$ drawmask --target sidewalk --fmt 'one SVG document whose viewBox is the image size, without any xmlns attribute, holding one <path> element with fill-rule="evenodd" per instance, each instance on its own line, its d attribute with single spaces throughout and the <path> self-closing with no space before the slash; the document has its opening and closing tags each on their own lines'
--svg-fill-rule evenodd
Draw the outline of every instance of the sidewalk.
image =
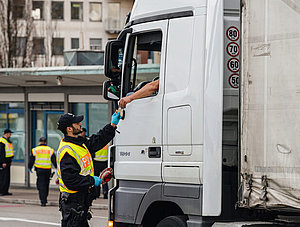
<svg viewBox="0 0 300 227">
<path fill-rule="evenodd" d="M 0 196 L 0 202 L 19 204 L 36 205 L 40 205 L 40 202 L 38 194 L 38 190 L 34 187 L 29 188 L 21 187 L 11 186 L 9 192 L 13 193 L 13 195 L 9 196 Z M 59 190 L 57 189 L 50 188 L 49 190 L 48 201 L 47 206 L 58 206 Z M 103 197 L 101 197 L 93 201 L 93 205 L 92 208 L 94 209 L 98 209 L 107 210 L 108 208 L 108 200 L 103 199 Z"/>
</svg>

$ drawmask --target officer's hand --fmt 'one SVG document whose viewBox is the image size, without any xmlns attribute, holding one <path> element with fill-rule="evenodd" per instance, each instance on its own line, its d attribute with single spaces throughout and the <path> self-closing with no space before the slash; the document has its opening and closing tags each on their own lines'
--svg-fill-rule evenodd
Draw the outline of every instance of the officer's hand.
<svg viewBox="0 0 300 227">
<path fill-rule="evenodd" d="M 124 97 L 120 100 L 118 104 L 120 106 L 118 107 L 122 109 L 126 108 L 126 105 L 132 101 L 131 97 L 129 96 L 125 96 L 127 97 Z"/>
<path fill-rule="evenodd" d="M 28 169 L 30 173 L 33 173 L 32 169 Z"/>
<path fill-rule="evenodd" d="M 5 163 L 3 163 L 2 166 L 4 168 L 6 168 L 7 164 Z"/>
<path fill-rule="evenodd" d="M 102 181 L 99 177 L 95 176 L 93 176 L 94 180 L 94 186 L 99 186 L 102 182 Z"/>
<path fill-rule="evenodd" d="M 121 118 L 120 113 L 118 112 L 116 112 L 112 115 L 111 124 L 114 126 L 118 125 L 119 121 Z"/>
<path fill-rule="evenodd" d="M 99 177 L 101 178 L 103 183 L 109 182 L 111 179 L 113 175 L 113 169 L 111 168 L 107 168 L 105 169 L 101 172 Z"/>
</svg>

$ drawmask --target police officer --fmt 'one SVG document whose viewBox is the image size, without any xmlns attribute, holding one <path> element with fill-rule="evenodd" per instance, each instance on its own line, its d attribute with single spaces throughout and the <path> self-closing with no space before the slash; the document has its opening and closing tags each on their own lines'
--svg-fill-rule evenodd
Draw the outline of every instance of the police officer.
<svg viewBox="0 0 300 227">
<path fill-rule="evenodd" d="M 99 176 L 102 171 L 108 166 L 108 143 L 105 147 L 99 150 L 94 154 L 92 154 L 93 161 L 94 167 L 94 174 L 95 176 Z M 108 199 L 108 185 L 107 183 L 103 183 L 102 186 L 102 190 L 104 198 L 104 199 Z M 89 139 L 90 138 L 86 136 L 87 132 L 86 128 L 82 128 L 82 130 L 80 134 L 81 137 Z M 101 197 L 100 196 L 101 187 L 99 186 L 100 187 L 96 187 L 97 198 Z"/>
<path fill-rule="evenodd" d="M 95 157 L 93 159 L 94 167 L 94 171 L 96 176 L 99 176 L 102 171 L 108 166 L 108 143 L 105 147 L 99 150 L 95 153 Z M 102 186 L 102 191 L 104 199 L 108 199 L 108 185 L 107 183 L 103 183 Z M 99 199 L 100 195 L 100 186 L 98 187 L 96 187 L 97 192 L 97 196 Z"/>
<path fill-rule="evenodd" d="M 95 199 L 95 187 L 100 185 L 102 181 L 106 182 L 106 179 L 102 179 L 94 175 L 93 162 L 90 152 L 95 152 L 105 146 L 115 135 L 116 127 L 120 119 L 120 113 L 114 113 L 111 123 L 107 125 L 96 134 L 93 135 L 88 139 L 78 136 L 81 131 L 81 121 L 83 120 L 83 116 L 76 116 L 69 113 L 61 116 L 58 121 L 58 129 L 62 131 L 65 136 L 61 141 L 57 153 L 57 161 L 58 165 L 57 170 L 59 182 L 60 194 L 60 209 L 62 213 L 62 227 L 69 226 L 77 226 L 84 227 L 89 226 L 87 220 L 91 218 L 91 216 L 88 210 L 92 200 Z"/>
<path fill-rule="evenodd" d="M 12 160 L 14 156 L 13 146 L 11 141 L 10 140 L 11 135 L 12 131 L 9 129 L 5 129 L 2 138 L 0 138 L 0 196 L 12 195 L 12 193 L 8 192 L 10 184 L 10 169 Z"/>
<path fill-rule="evenodd" d="M 37 177 L 36 185 L 39 192 L 39 197 L 41 202 L 41 206 L 46 206 L 48 194 L 49 192 L 49 186 L 51 171 L 51 161 L 55 168 L 57 167 L 56 161 L 56 157 L 54 153 L 54 149 L 50 148 L 52 147 L 47 146 L 47 141 L 45 137 L 41 137 L 39 140 L 39 145 L 36 147 L 32 149 L 32 154 L 31 154 L 28 166 L 30 172 L 32 173 L 32 168 L 34 164 L 35 168 L 35 169 Z"/>
</svg>

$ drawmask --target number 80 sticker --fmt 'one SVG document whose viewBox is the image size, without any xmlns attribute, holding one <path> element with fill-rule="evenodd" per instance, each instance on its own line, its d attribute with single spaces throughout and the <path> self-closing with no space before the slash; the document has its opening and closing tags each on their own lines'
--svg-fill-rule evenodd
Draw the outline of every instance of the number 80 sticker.
<svg viewBox="0 0 300 227">
<path fill-rule="evenodd" d="M 237 41 L 239 38 L 239 30 L 234 26 L 232 26 L 228 28 L 226 32 L 226 35 L 229 40 L 233 41 Z"/>
</svg>

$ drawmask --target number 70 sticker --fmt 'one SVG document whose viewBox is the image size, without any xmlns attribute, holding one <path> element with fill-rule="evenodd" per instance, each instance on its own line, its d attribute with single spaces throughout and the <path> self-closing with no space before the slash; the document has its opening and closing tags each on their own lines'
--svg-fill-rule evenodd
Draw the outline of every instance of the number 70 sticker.
<svg viewBox="0 0 300 227">
<path fill-rule="evenodd" d="M 226 51 L 227 49 L 227 53 L 232 57 L 235 57 L 239 55 L 239 46 L 238 44 L 234 42 L 230 42 L 227 46 Z"/>
</svg>

